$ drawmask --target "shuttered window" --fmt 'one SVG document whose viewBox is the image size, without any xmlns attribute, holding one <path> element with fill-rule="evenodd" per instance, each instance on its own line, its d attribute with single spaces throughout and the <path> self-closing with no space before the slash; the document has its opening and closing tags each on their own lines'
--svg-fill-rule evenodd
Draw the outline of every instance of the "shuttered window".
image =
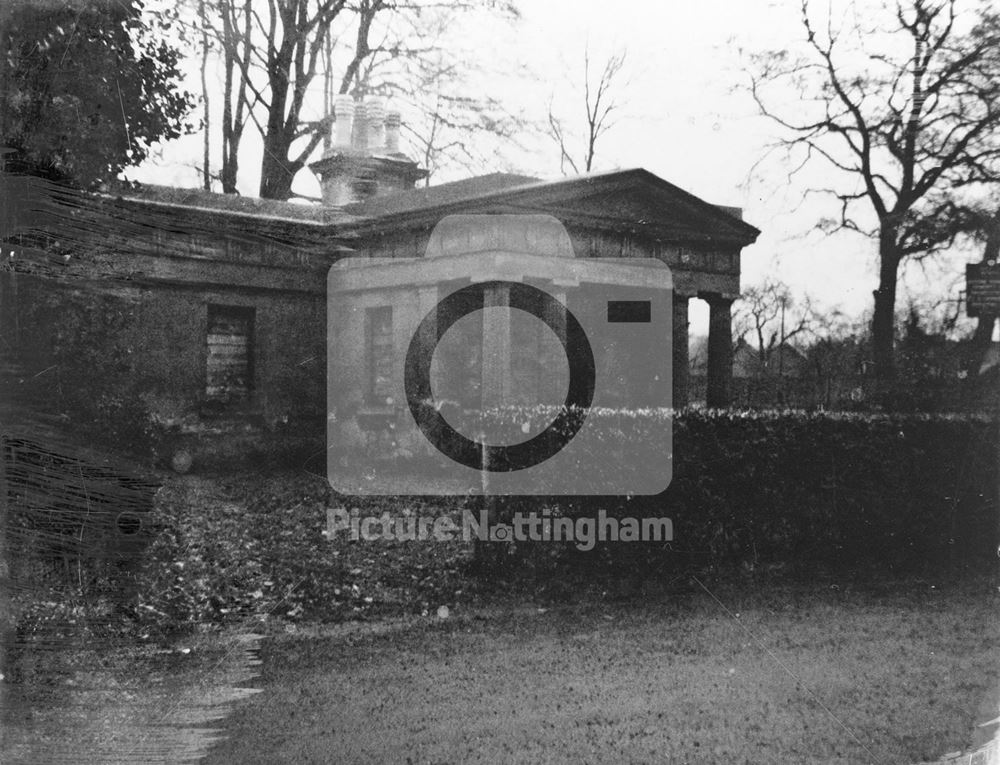
<svg viewBox="0 0 1000 765">
<path fill-rule="evenodd" d="M 394 351 L 392 321 L 392 307 L 368 308 L 366 318 L 366 339 L 368 382 L 366 398 L 370 404 L 384 405 L 393 392 L 393 379 Z"/>
<path fill-rule="evenodd" d="M 253 355 L 254 309 L 245 307 L 210 305 L 208 309 L 206 391 L 207 397 L 212 400 L 225 402 L 247 400 L 253 386 Z"/>
</svg>

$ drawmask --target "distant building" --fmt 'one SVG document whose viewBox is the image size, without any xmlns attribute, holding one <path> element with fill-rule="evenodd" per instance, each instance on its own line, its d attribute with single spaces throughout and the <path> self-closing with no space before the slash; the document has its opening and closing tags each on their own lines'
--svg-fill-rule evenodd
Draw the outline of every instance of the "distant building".
<svg viewBox="0 0 1000 765">
<path fill-rule="evenodd" d="M 758 379 L 766 377 L 784 377 L 798 380 L 808 374 L 808 360 L 802 352 L 788 343 L 783 343 L 766 350 L 763 359 L 758 348 L 753 347 L 741 337 L 737 342 L 734 350 L 733 377 L 740 379 Z"/>
</svg>

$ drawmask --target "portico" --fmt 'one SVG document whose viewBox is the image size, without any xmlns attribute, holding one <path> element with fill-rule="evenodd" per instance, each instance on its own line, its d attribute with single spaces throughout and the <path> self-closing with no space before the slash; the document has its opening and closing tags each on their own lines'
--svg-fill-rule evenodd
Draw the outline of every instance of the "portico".
<svg viewBox="0 0 1000 765">
<path fill-rule="evenodd" d="M 754 242 L 760 231 L 742 220 L 740 210 L 709 204 L 643 169 L 608 172 L 547 182 L 500 174 L 361 201 L 345 208 L 360 219 L 341 229 L 365 243 L 364 253 L 372 258 L 422 257 L 433 228 L 444 215 L 465 213 L 510 214 L 548 214 L 559 220 L 568 232 L 574 258 L 656 258 L 669 266 L 673 278 L 672 349 L 673 406 L 678 409 L 688 403 L 688 317 L 691 298 L 707 301 L 710 314 L 708 406 L 728 406 L 732 371 L 731 306 L 739 294 L 741 248 Z"/>
</svg>

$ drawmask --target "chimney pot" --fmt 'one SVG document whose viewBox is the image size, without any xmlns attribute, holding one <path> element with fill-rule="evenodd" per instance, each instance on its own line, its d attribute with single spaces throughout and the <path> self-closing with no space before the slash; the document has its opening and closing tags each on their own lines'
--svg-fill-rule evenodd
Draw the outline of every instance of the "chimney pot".
<svg viewBox="0 0 1000 765">
<path fill-rule="evenodd" d="M 383 150 L 385 145 L 385 109 L 384 102 L 379 98 L 373 98 L 368 100 L 366 109 L 368 129 L 368 143 L 367 147 L 369 154 L 374 154 Z"/>
<path fill-rule="evenodd" d="M 367 145 L 368 127 L 366 116 L 367 112 L 367 104 L 363 101 L 356 101 L 355 105 L 354 122 L 352 136 L 352 145 L 354 150 L 358 153 L 364 153 Z"/>
<path fill-rule="evenodd" d="M 385 145 L 386 153 L 391 155 L 400 153 L 399 144 L 401 120 L 401 114 L 397 111 L 390 111 L 386 114 L 385 123 Z"/>
<path fill-rule="evenodd" d="M 349 148 L 352 144 L 352 135 L 355 107 L 355 103 L 351 95 L 338 95 L 335 100 L 334 105 L 335 127 L 334 145 L 338 148 Z"/>
</svg>

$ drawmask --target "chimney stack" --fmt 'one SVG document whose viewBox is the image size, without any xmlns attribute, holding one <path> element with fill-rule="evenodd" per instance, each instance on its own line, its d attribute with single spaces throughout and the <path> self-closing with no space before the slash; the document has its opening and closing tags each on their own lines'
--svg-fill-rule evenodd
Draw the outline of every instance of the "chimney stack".
<svg viewBox="0 0 1000 765">
<path fill-rule="evenodd" d="M 342 95 L 335 98 L 334 107 L 335 124 L 333 140 L 322 158 L 309 166 L 319 176 L 323 193 L 323 203 L 328 206 L 341 207 L 383 194 L 413 189 L 418 180 L 425 178 L 428 173 L 400 152 L 400 137 L 401 117 L 398 111 L 386 112 L 385 102 L 380 98 L 372 98 L 365 101 L 356 101 L 350 96 Z"/>
</svg>

